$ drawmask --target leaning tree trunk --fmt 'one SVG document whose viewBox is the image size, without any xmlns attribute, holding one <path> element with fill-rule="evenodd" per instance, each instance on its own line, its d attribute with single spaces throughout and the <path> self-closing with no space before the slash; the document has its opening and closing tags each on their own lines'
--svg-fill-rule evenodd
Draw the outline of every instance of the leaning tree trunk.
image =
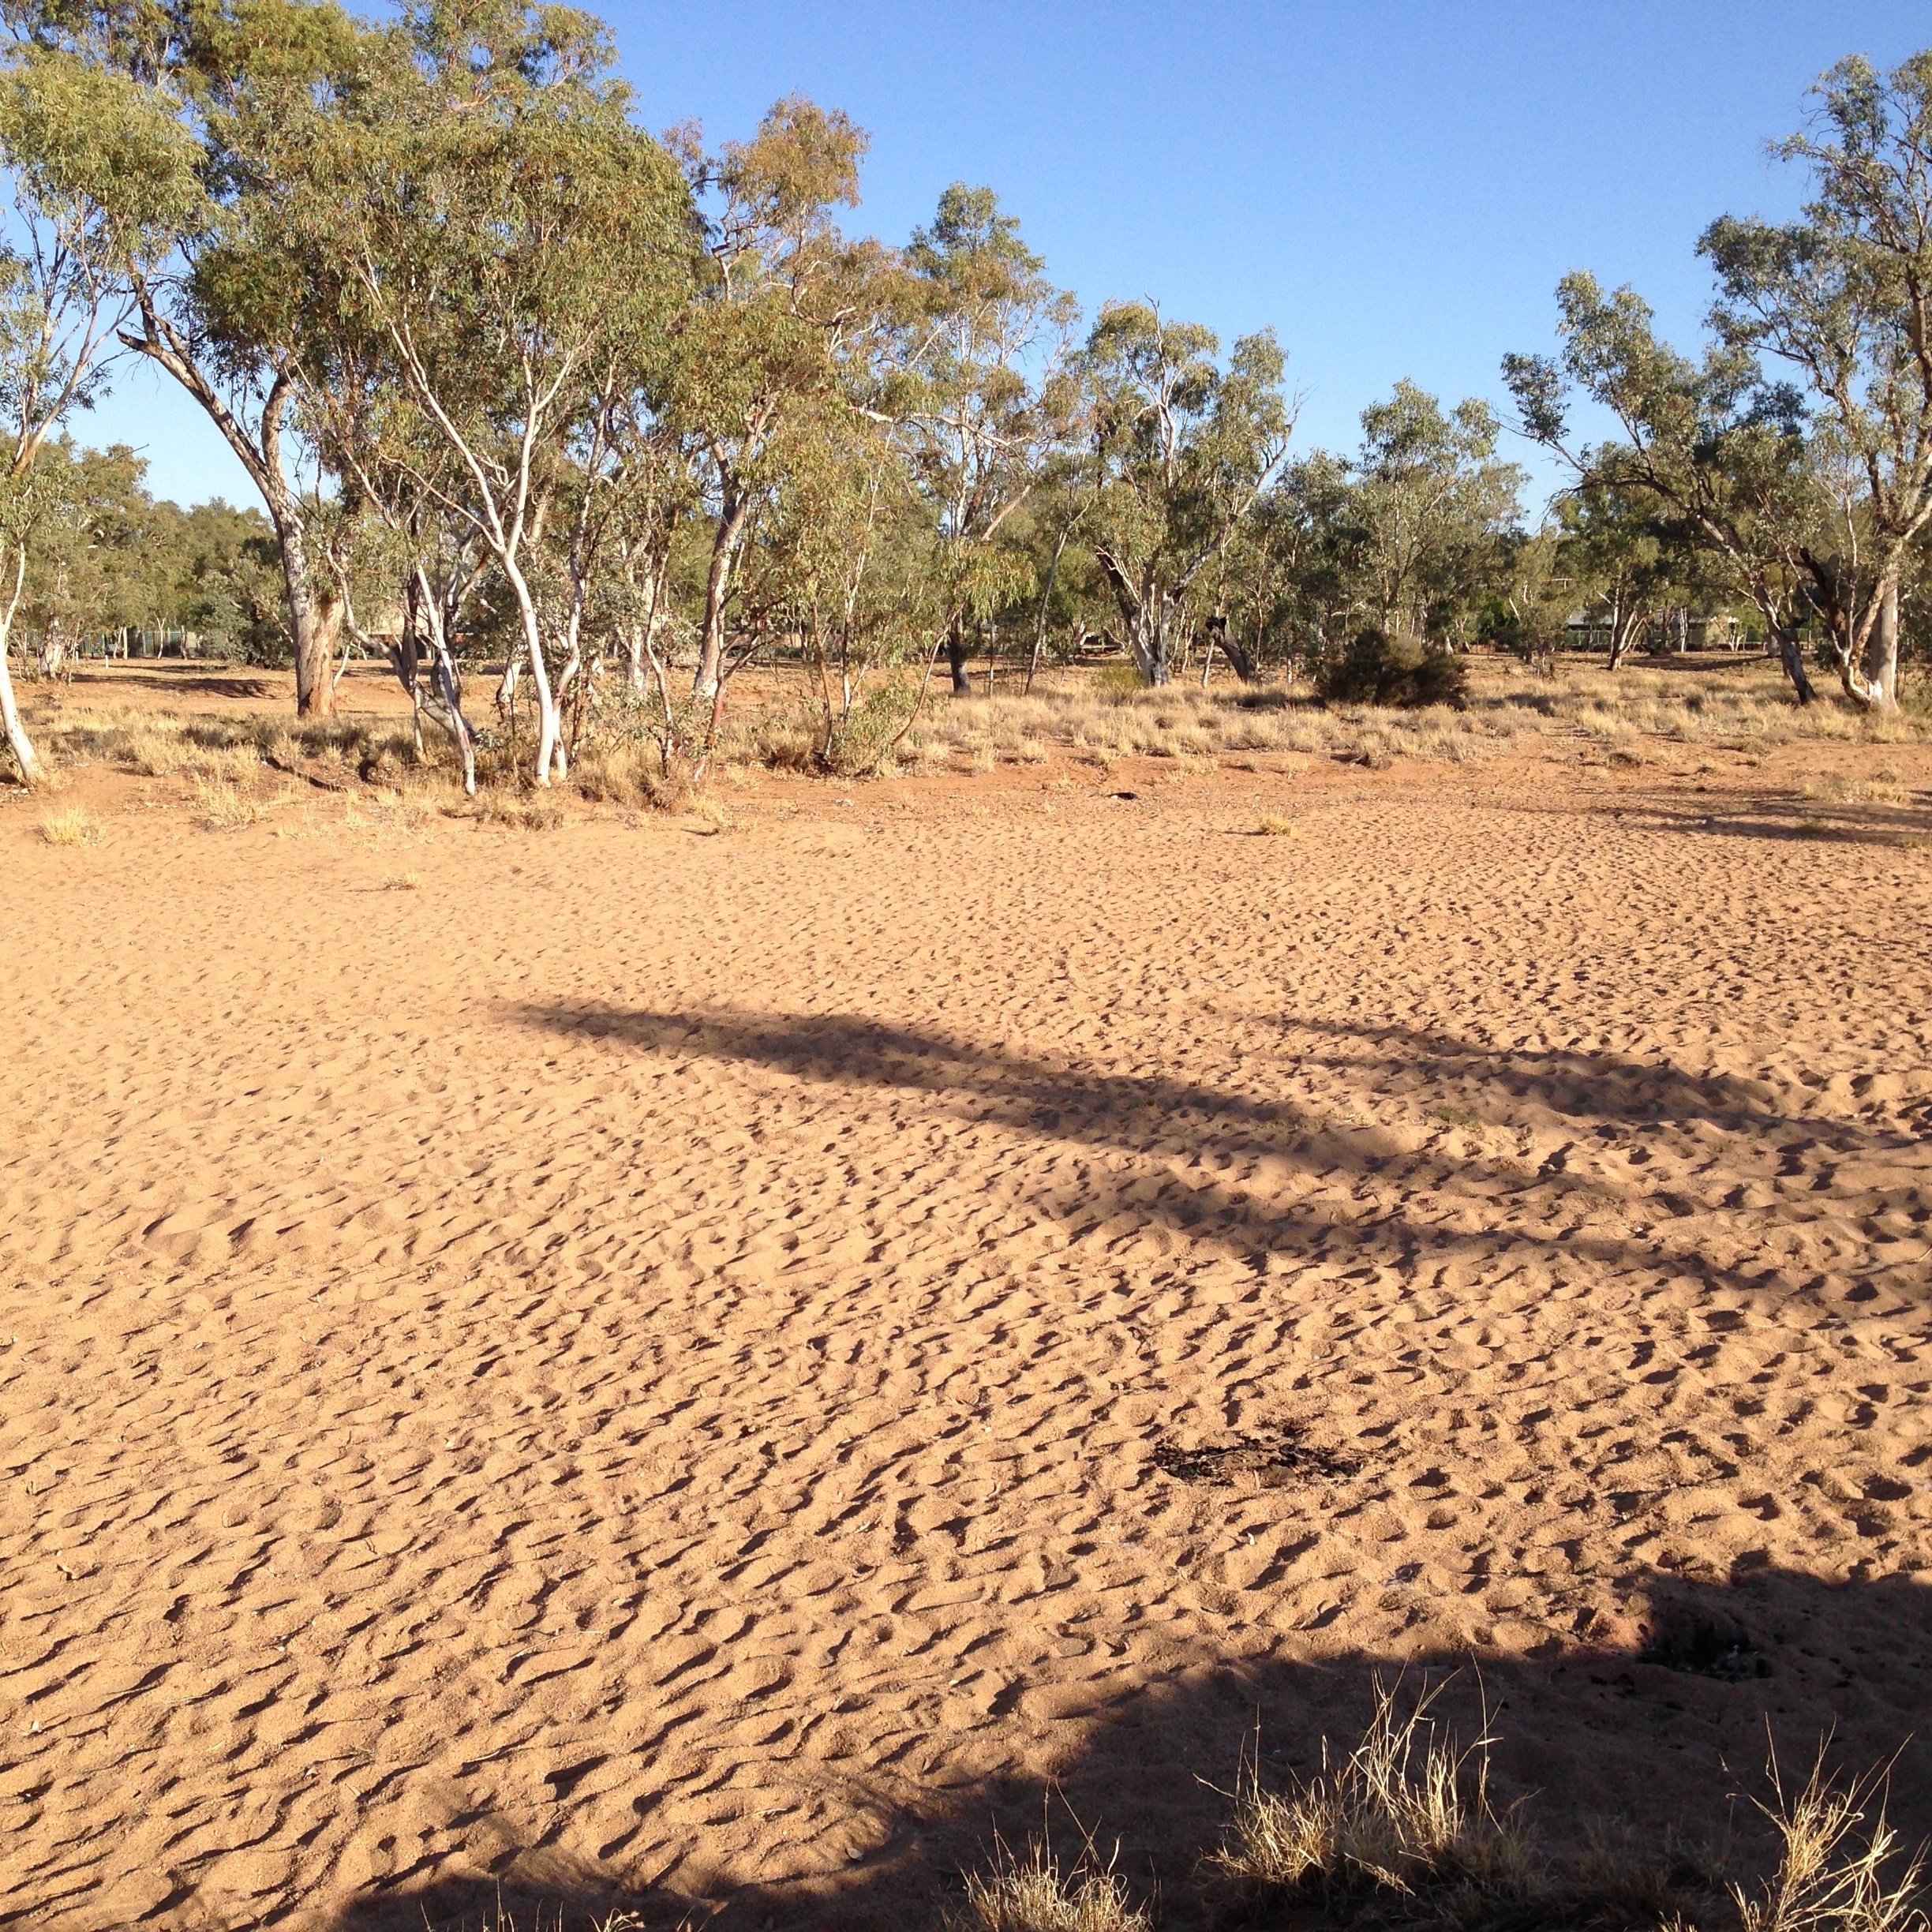
<svg viewBox="0 0 1932 1932">
<path fill-rule="evenodd" d="M 1771 634 L 1782 666 L 1801 704 L 1810 704 L 1815 700 L 1816 692 L 1804 668 L 1801 649 L 1794 629 L 1788 625 L 1772 624 Z"/>
<path fill-rule="evenodd" d="M 44 780 L 45 773 L 17 710 L 4 639 L 0 640 L 0 723 L 23 781 L 31 786 Z"/>
<path fill-rule="evenodd" d="M 1208 657 L 1210 665 L 1215 650 L 1218 646 L 1243 683 L 1257 682 L 1257 667 L 1254 654 L 1239 639 L 1226 615 L 1218 613 L 1207 620 Z M 1207 668 L 1204 668 L 1204 688 L 1208 682 Z"/>
<path fill-rule="evenodd" d="M 475 764 L 476 736 L 462 708 L 460 679 L 440 625 L 433 644 L 432 675 L 435 702 L 425 706 L 455 742 L 462 763 L 466 796 L 474 796 L 477 786 Z"/>
<path fill-rule="evenodd" d="M 18 712 L 12 682 L 9 657 L 13 627 L 21 602 L 26 564 L 25 550 L 16 549 L 11 593 L 0 609 L 0 724 L 24 783 L 31 786 L 43 781 L 47 775 Z"/>
</svg>

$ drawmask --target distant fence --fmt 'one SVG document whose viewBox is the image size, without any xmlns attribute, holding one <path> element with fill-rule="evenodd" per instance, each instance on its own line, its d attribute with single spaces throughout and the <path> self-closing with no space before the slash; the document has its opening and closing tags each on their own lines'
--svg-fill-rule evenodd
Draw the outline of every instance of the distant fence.
<svg viewBox="0 0 1932 1932">
<path fill-rule="evenodd" d="M 116 630 L 84 641 L 78 653 L 82 657 L 103 658 L 196 657 L 201 655 L 204 634 L 182 628 L 131 629 Z"/>
</svg>

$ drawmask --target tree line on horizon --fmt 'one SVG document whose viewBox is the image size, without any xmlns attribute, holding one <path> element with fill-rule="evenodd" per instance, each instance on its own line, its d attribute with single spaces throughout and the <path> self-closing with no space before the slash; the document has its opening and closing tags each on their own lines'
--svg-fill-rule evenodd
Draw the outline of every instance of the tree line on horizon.
<svg viewBox="0 0 1932 1932">
<path fill-rule="evenodd" d="M 736 672 L 762 654 L 802 666 L 829 765 L 890 746 L 942 663 L 962 694 L 978 653 L 1039 666 L 1099 641 L 1158 687 L 1196 661 L 1247 679 L 1307 676 L 1334 695 L 1452 690 L 1430 669 L 1477 641 L 1544 653 L 1584 612 L 1617 665 L 1670 609 L 1743 617 L 1810 702 L 1818 666 L 1860 707 L 1894 707 L 1932 508 L 1932 53 L 1881 75 L 1855 57 L 1823 77 L 1811 129 L 1777 145 L 1812 183 L 1797 221 L 1717 220 L 1699 242 L 1718 285 L 1709 342 L 1693 354 L 1658 341 L 1642 298 L 1573 273 L 1558 288 L 1558 352 L 1504 358 L 1511 421 L 1477 399 L 1448 406 L 1406 380 L 1364 412 L 1356 450 L 1297 454 L 1282 349 L 1265 329 L 1232 343 L 1146 301 L 1107 301 L 1088 320 L 989 189 L 955 183 L 903 246 L 846 232 L 867 140 L 844 114 L 796 96 L 777 103 L 750 138 L 709 144 L 696 124 L 643 130 L 602 23 L 578 10 L 505 0 L 420 0 L 369 21 L 326 0 L 0 0 L 0 153 L 11 204 L 0 294 L 0 721 L 22 777 L 39 769 L 7 665 L 29 636 L 44 666 L 137 608 L 204 631 L 245 657 L 294 662 L 298 712 L 325 715 L 350 652 L 386 657 L 474 779 L 481 728 L 464 671 L 500 660 L 496 711 L 531 723 L 530 781 L 561 778 L 587 721 L 647 736 L 667 766 L 702 764 Z M 156 505 L 132 451 L 77 447 L 75 421 L 130 358 L 159 367 L 206 413 L 254 484 L 259 507 Z M 1539 528 L 1524 519 L 1524 471 L 1499 454 L 1506 426 L 1552 452 L 1569 478 Z M 1590 442 L 1572 426 L 1579 400 L 1611 432 Z"/>
</svg>

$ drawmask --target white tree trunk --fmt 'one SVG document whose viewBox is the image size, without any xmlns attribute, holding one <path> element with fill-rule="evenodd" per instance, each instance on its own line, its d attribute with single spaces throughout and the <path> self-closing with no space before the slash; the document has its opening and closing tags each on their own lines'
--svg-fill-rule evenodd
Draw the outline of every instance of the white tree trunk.
<svg viewBox="0 0 1932 1932">
<path fill-rule="evenodd" d="M 42 782 L 47 776 L 19 713 L 14 694 L 4 638 L 0 638 L 0 724 L 4 726 L 5 735 L 23 781 L 30 785 Z"/>
<path fill-rule="evenodd" d="M 24 589 L 26 556 L 24 547 L 15 549 L 13 586 L 4 608 L 0 608 L 0 722 L 23 782 L 30 786 L 43 781 L 47 775 L 19 713 L 12 681 L 9 653 L 12 632 Z"/>
<path fill-rule="evenodd" d="M 1863 683 L 1866 702 L 1878 710 L 1895 710 L 1897 706 L 1897 678 L 1900 613 L 1900 586 L 1895 575 L 1881 586 L 1877 616 L 1870 628 L 1864 652 Z"/>
<path fill-rule="evenodd" d="M 538 728 L 538 747 L 533 773 L 534 782 L 541 787 L 549 787 L 553 770 L 559 779 L 567 777 L 567 760 L 562 743 L 559 710 L 544 659 L 540 622 L 533 596 L 520 569 L 506 558 L 500 558 L 518 603 L 524 637 L 525 656 L 536 698 Z"/>
</svg>

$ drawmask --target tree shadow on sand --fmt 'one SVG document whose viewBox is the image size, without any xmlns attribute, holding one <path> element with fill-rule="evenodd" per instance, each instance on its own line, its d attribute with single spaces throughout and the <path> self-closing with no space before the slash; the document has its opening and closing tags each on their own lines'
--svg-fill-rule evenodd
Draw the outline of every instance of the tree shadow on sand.
<svg viewBox="0 0 1932 1932">
<path fill-rule="evenodd" d="M 487 1870 L 418 1872 L 354 1899 L 333 1921 L 334 1932 L 484 1926 L 500 1906 L 524 1929 L 539 1922 L 571 1932 L 620 1910 L 647 1924 L 902 1931 L 934 1923 L 968 1869 L 983 1869 L 996 1843 L 1021 1847 L 1046 1829 L 1063 1856 L 1078 1852 L 1084 1833 L 1168 1926 L 1209 1926 L 1217 1916 L 1199 1883 L 1198 1861 L 1216 1842 L 1244 1759 L 1278 1788 L 1319 1769 L 1324 1738 L 1346 1750 L 1372 1713 L 1378 1683 L 1400 1679 L 1406 1691 L 1448 1677 L 1438 1709 L 1466 1743 L 1489 1729 L 1494 1795 L 1524 1805 L 1531 1829 L 1560 1856 L 1608 1821 L 1640 1855 L 1731 1838 L 1732 1869 L 1747 1875 L 1768 1864 L 1770 1839 L 1748 1801 L 1762 1792 L 1768 1738 L 1799 1776 L 1827 1738 L 1833 1764 L 1855 1771 L 1893 1761 L 1891 1817 L 1908 1843 L 1932 1834 L 1932 1750 L 1911 1735 L 1932 1709 L 1932 1592 L 1903 1577 L 1835 1585 L 1743 1561 L 1724 1579 L 1639 1571 L 1629 1579 L 1630 1619 L 1622 1627 L 1528 1656 L 1313 1654 L 1232 1663 L 1208 1655 L 1058 1723 L 1065 1743 L 1041 1750 L 1038 1724 L 1014 1745 L 1054 1760 L 1050 1772 L 1016 1770 L 952 1788 L 860 1794 L 861 1840 L 838 1870 L 761 1884 L 707 1863 L 702 1841 L 661 1874 L 606 1870 L 572 1856 L 567 1802 L 539 1845 L 504 1847 Z M 649 1802 L 648 1773 L 639 1773 L 639 1808 Z"/>
<path fill-rule="evenodd" d="M 1625 808 L 1625 815 L 1649 829 L 1668 831 L 1688 836 L 1803 844 L 1852 844 L 1898 849 L 1922 847 L 1932 829 L 1923 803 L 1849 805 L 1787 794 L 1741 799 L 1734 796 L 1684 806 L 1650 801 Z"/>
<path fill-rule="evenodd" d="M 1777 1150 L 1776 1180 L 1803 1179 L 1802 1199 L 1748 1210 L 1759 1226 L 1808 1225 L 1826 1205 L 1862 1215 L 1896 1208 L 1920 1223 L 1932 1215 L 1919 1119 L 1822 1119 L 1783 1109 L 1763 1082 L 1567 1050 L 1500 1048 L 1417 1028 L 1285 1019 L 1280 1073 L 1309 1065 L 1355 1080 L 1401 1078 L 1433 1144 L 1405 1142 L 1380 1126 L 1307 1118 L 1294 1106 L 1169 1076 L 1115 1074 L 845 1014 L 668 1013 L 586 1005 L 520 1009 L 525 1022 L 570 1036 L 769 1068 L 808 1086 L 919 1094 L 959 1121 L 1166 1163 L 1178 1154 L 1219 1168 L 1269 1159 L 1312 1177 L 1339 1178 L 1376 1196 L 1361 1215 L 1336 1223 L 1230 1181 L 1189 1181 L 1166 1171 L 1150 1200 L 1144 1177 L 1087 1173 L 1065 1201 L 1036 1193 L 1032 1204 L 1071 1220 L 1077 1239 L 1120 1215 L 1157 1222 L 1246 1257 L 1320 1254 L 1346 1245 L 1353 1260 L 1402 1267 L 1535 1249 L 1549 1260 L 1694 1279 L 1714 1289 L 1765 1294 L 1799 1286 L 1774 1252 L 1727 1264 L 1706 1250 L 1702 1222 L 1721 1205 L 1646 1181 L 1642 1133 L 1698 1121 Z M 1533 1170 L 1492 1150 L 1448 1144 L 1443 1129 L 1457 1123 L 1502 1126 L 1526 1103 L 1577 1123 L 1577 1139 L 1549 1152 Z M 1889 1170 L 1855 1200 L 1832 1200 L 1837 1166 L 1852 1162 Z M 1839 1271 L 1881 1277 L 1896 1290 L 1898 1266 L 1877 1247 Z M 1380 1196 L 1432 1199 L 1433 1218 Z M 1489 1225 L 1455 1225 L 1452 1208 Z M 1851 1290 L 1861 1301 L 1877 1291 L 1866 1281 Z"/>
<path fill-rule="evenodd" d="M 198 695 L 238 700 L 263 700 L 282 695 L 281 689 L 271 680 L 249 672 L 227 672 L 197 666 L 191 661 L 175 668 L 118 669 L 108 676 L 83 674 L 69 690 L 74 699 L 110 701 L 117 692 L 130 688 L 163 692 L 173 696 Z"/>
</svg>

